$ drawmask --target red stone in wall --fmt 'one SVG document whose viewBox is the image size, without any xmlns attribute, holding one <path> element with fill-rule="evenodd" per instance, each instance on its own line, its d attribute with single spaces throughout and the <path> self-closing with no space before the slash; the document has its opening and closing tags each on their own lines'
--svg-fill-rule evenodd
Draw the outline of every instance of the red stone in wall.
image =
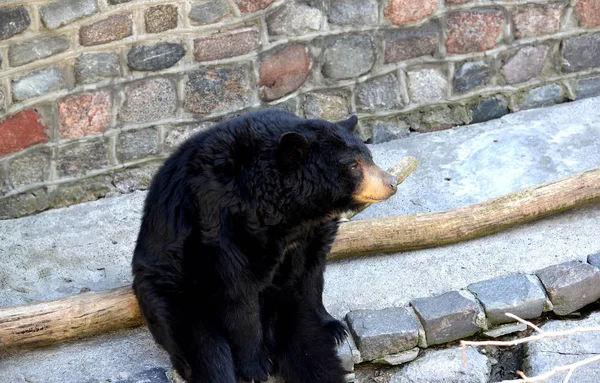
<svg viewBox="0 0 600 383">
<path fill-rule="evenodd" d="M 27 109 L 7 118 L 0 122 L 0 156 L 16 152 L 34 144 L 47 142 L 48 138 L 46 132 L 46 127 L 40 115 L 34 109 Z"/>
<path fill-rule="evenodd" d="M 600 26 L 600 0 L 579 0 L 576 6 L 579 17 L 579 21 L 580 25 L 586 28 L 595 28 Z"/>
<path fill-rule="evenodd" d="M 418 21 L 426 17 L 434 12 L 438 4 L 438 0 L 391 0 L 390 4 L 384 9 L 384 14 L 390 21 L 393 25 L 401 25 L 406 23 Z"/>
<path fill-rule="evenodd" d="M 60 136 L 66 138 L 81 137 L 90 134 L 103 132 L 109 127 L 110 121 L 110 110 L 111 104 L 109 91 L 100 91 L 93 93 L 88 93 L 67 97 L 58 102 L 59 118 L 59 132 Z"/>
<path fill-rule="evenodd" d="M 446 46 L 448 54 L 460 54 L 483 51 L 495 47 L 502 31 L 503 23 L 502 11 L 492 10 L 480 10 L 478 11 L 468 11 L 456 12 L 449 15 L 447 19 L 447 35 Z"/>
<path fill-rule="evenodd" d="M 261 97 L 266 100 L 274 100 L 292 92 L 299 88 L 307 78 L 311 69 L 311 61 L 308 47 L 302 44 L 292 44 L 261 60 L 259 67 L 259 83 Z"/>
</svg>

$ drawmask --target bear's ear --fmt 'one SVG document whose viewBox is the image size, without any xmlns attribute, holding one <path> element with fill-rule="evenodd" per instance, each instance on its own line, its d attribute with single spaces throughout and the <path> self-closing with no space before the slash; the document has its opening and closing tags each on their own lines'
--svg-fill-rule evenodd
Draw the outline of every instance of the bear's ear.
<svg viewBox="0 0 600 383">
<path fill-rule="evenodd" d="M 294 167 L 304 162 L 307 156 L 310 145 L 308 139 L 302 134 L 295 132 L 285 132 L 279 139 L 279 146 L 277 150 L 277 157 L 281 164 L 287 167 Z"/>
<path fill-rule="evenodd" d="M 336 123 L 338 125 L 344 128 L 350 132 L 353 133 L 358 121 L 358 117 L 356 115 L 352 115 L 352 116 L 345 120 L 340 121 Z"/>
</svg>

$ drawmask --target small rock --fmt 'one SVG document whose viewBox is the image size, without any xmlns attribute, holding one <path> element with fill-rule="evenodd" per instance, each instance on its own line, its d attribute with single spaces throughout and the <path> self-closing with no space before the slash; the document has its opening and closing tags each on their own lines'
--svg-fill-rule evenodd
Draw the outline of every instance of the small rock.
<svg viewBox="0 0 600 383">
<path fill-rule="evenodd" d="M 509 113 L 508 106 L 508 101 L 502 96 L 495 96 L 487 99 L 476 105 L 472 110 L 472 123 L 478 123 L 487 121 L 499 118 Z"/>
<path fill-rule="evenodd" d="M 436 52 L 439 35 L 438 25 L 435 23 L 429 23 L 417 29 L 409 31 L 399 31 L 393 30 L 384 32 L 384 56 L 385 63 L 393 63 L 423 56 L 434 56 Z"/>
<path fill-rule="evenodd" d="M 8 52 L 8 59 L 11 66 L 14 67 L 20 66 L 66 51 L 69 47 L 69 42 L 64 37 L 52 37 L 48 38 L 37 39 L 10 46 Z"/>
<path fill-rule="evenodd" d="M 454 75 L 453 88 L 456 93 L 463 93 L 471 90 L 486 83 L 490 77 L 490 68 L 486 61 L 481 60 L 479 61 L 468 61 L 459 65 L 456 70 Z"/>
<path fill-rule="evenodd" d="M 117 155 L 120 162 L 124 162 L 135 159 L 152 155 L 157 154 L 159 150 L 158 143 L 158 133 L 155 127 L 148 128 L 137 130 L 127 131 L 119 135 L 117 142 Z"/>
<path fill-rule="evenodd" d="M 143 190 L 148 189 L 154 176 L 163 163 L 163 160 L 155 160 L 157 161 L 145 162 L 140 165 L 133 167 L 128 167 L 112 174 L 112 183 L 119 193 L 127 194 L 137 190 Z"/>
<path fill-rule="evenodd" d="M 150 7 L 144 12 L 145 22 L 146 33 L 159 33 L 176 28 L 178 24 L 178 9 L 176 5 L 159 5 L 157 6 Z"/>
<path fill-rule="evenodd" d="M 411 102 L 416 103 L 425 103 L 439 101 L 446 97 L 447 89 L 447 80 L 437 69 L 422 69 L 420 70 L 412 71 L 407 73 L 408 81 L 408 88 Z"/>
<path fill-rule="evenodd" d="M 80 44 L 84 46 L 91 46 L 103 44 L 114 41 L 120 40 L 133 34 L 133 22 L 131 13 L 123 13 L 114 15 L 87 26 L 81 27 L 79 33 Z"/>
<path fill-rule="evenodd" d="M 564 101 L 564 97 L 562 89 L 557 83 L 535 88 L 523 94 L 522 99 L 519 105 L 520 109 L 529 109 L 553 105 Z"/>
<path fill-rule="evenodd" d="M 147 71 L 154 71 L 168 68 L 176 64 L 186 53 L 184 48 L 180 44 L 170 43 L 159 43 L 151 45 L 140 45 L 132 47 L 128 54 L 128 65 L 132 70 Z"/>
<path fill-rule="evenodd" d="M 132 378 L 117 381 L 114 383 L 169 383 L 172 381 L 168 378 L 166 369 L 157 367 L 135 374 Z"/>
<path fill-rule="evenodd" d="M 597 268 L 600 268 L 600 252 L 597 253 L 588 255 L 587 260 L 588 263 Z"/>
<path fill-rule="evenodd" d="M 483 332 L 484 335 L 493 338 L 497 338 L 505 335 L 510 334 L 517 332 L 525 331 L 527 329 L 527 325 L 522 323 L 509 323 L 492 328 L 494 329 L 488 330 Z"/>
<path fill-rule="evenodd" d="M 120 58 L 118 53 L 108 52 L 104 52 L 100 53 L 90 53 L 79 56 L 75 63 L 75 74 L 78 83 L 91 83 L 120 76 Z"/>
<path fill-rule="evenodd" d="M 514 84 L 527 81 L 540 75 L 543 69 L 549 48 L 550 47 L 542 45 L 543 46 L 529 46 L 521 48 L 516 54 L 509 58 L 503 67 L 502 72 L 507 83 L 508 84 Z"/>
<path fill-rule="evenodd" d="M 239 9 L 242 13 L 250 13 L 258 11 L 266 8 L 276 0 L 235 0 L 236 3 Z"/>
<path fill-rule="evenodd" d="M 294 91 L 300 87 L 307 79 L 311 69 L 312 65 L 309 48 L 303 44 L 292 44 L 268 53 L 266 56 L 261 57 L 259 64 L 259 83 L 261 98 L 268 101 L 277 99 Z"/>
<path fill-rule="evenodd" d="M 415 318 L 404 308 L 390 308 L 381 310 L 363 310 L 353 311 L 347 314 L 346 318 L 351 332 L 360 351 L 362 360 L 367 361 L 381 358 L 387 355 L 396 354 L 401 352 L 410 350 L 417 346 L 419 329 Z"/>
<path fill-rule="evenodd" d="M 424 328 L 426 335 L 426 341 L 428 346 L 445 343 L 472 335 L 482 329 L 476 324 L 482 314 L 478 305 L 474 298 L 468 298 L 457 291 L 452 291 L 436 296 L 411 300 L 411 303 Z"/>
<path fill-rule="evenodd" d="M 600 299 L 600 270 L 594 266 L 576 261 L 573 261 L 551 266 L 536 272 L 545 288 L 551 301 L 554 306 L 554 312 L 558 315 L 565 315 L 580 309 L 593 302 Z"/>
<path fill-rule="evenodd" d="M 563 70 L 567 72 L 574 72 L 600 66 L 600 33 L 596 33 L 597 34 L 575 36 L 563 39 L 562 47 Z"/>
<path fill-rule="evenodd" d="M 14 158 L 9 164 L 9 179 L 13 187 L 18 188 L 47 180 L 50 170 L 51 151 L 47 149 L 42 149 Z"/>
<path fill-rule="evenodd" d="M 173 116 L 175 113 L 177 105 L 177 96 L 176 85 L 172 80 L 164 78 L 153 78 L 155 79 L 143 80 L 127 85 L 124 92 L 125 96 L 125 100 L 119 113 L 119 120 L 127 122 L 144 122 L 153 121 Z"/>
<path fill-rule="evenodd" d="M 225 0 L 205 0 L 203 1 L 197 1 L 193 3 L 188 16 L 190 20 L 200 25 L 214 23 L 222 19 L 230 14 L 229 6 Z"/>
<path fill-rule="evenodd" d="M 393 109 L 401 106 L 398 81 L 394 74 L 390 74 L 382 77 L 367 81 L 359 86 L 357 92 L 357 108 L 361 111 L 368 111 L 372 112 L 376 111 Z"/>
<path fill-rule="evenodd" d="M 19 78 L 12 81 L 12 90 L 13 100 L 16 102 L 39 96 L 44 94 L 61 88 L 66 85 L 64 74 L 60 67 L 56 66 L 51 66 L 40 69 L 34 70 Z"/>
<path fill-rule="evenodd" d="M 591 97 L 595 97 L 600 96 L 600 76 L 595 76 L 597 77 L 593 77 L 582 79 L 576 80 L 576 98 L 579 99 Z"/>
<path fill-rule="evenodd" d="M 331 36 L 326 38 L 323 57 L 323 74 L 327 77 L 334 79 L 339 79 L 354 78 L 370 71 L 375 61 L 375 49 L 372 38 L 366 35 L 355 35 L 349 34 L 347 35 Z M 347 59 L 352 56 L 352 59 Z"/>
<path fill-rule="evenodd" d="M 5 40 L 10 38 L 13 36 L 21 33 L 29 27 L 31 22 L 30 17 L 27 11 L 22 5 L 18 7 L 10 8 L 0 8 L 0 40 Z"/>
<path fill-rule="evenodd" d="M 310 93 L 305 95 L 305 100 L 303 108 L 305 118 L 318 118 L 333 121 L 340 120 L 347 117 L 350 113 L 349 94 L 334 92 L 324 92 L 322 93 Z"/>
<path fill-rule="evenodd" d="M 423 356 L 412 362 L 404 366 L 395 374 L 391 378 L 390 383 L 485 383 L 489 382 L 491 371 L 490 363 L 487 357 L 481 354 L 474 348 L 468 347 L 466 350 L 466 367 L 463 367 L 462 347 L 454 347 L 454 348 L 439 350 L 429 350 L 425 351 Z"/>
<path fill-rule="evenodd" d="M 253 88 L 252 77 L 250 67 L 246 65 L 240 66 L 231 66 L 211 68 L 192 72 L 189 74 L 185 92 L 185 106 L 188 111 L 195 114 L 208 114 L 215 113 L 232 112 L 246 108 L 257 102 Z"/>
<path fill-rule="evenodd" d="M 328 15 L 329 22 L 333 24 L 342 25 L 356 24 L 359 25 L 373 25 L 377 24 L 378 18 L 378 0 L 330 0 L 329 4 Z"/>
<path fill-rule="evenodd" d="M 95 13 L 99 10 L 97 0 L 61 0 L 42 6 L 39 8 L 41 20 L 48 29 L 56 29 L 62 26 L 67 25 L 77 20 Z"/>
<path fill-rule="evenodd" d="M 395 354 L 385 356 L 379 359 L 372 361 L 372 363 L 390 365 L 394 366 L 403 364 L 412 361 L 418 357 L 420 350 L 417 346 L 411 350 L 406 351 Z"/>
<path fill-rule="evenodd" d="M 305 33 L 313 32 L 319 30 L 323 19 L 323 14 L 319 9 L 312 7 L 305 3 L 294 2 L 289 2 L 272 13 L 267 18 L 267 24 L 269 35 L 279 35 L 294 36 Z"/>
<path fill-rule="evenodd" d="M 472 284 L 467 287 L 477 298 L 483 305 L 488 321 L 493 324 L 500 324 L 514 321 L 515 320 L 503 315 L 507 312 L 518 316 L 523 319 L 537 318 L 542 314 L 547 297 L 542 287 L 537 278 L 520 274 L 513 274 L 508 276 L 495 278 Z"/>
</svg>

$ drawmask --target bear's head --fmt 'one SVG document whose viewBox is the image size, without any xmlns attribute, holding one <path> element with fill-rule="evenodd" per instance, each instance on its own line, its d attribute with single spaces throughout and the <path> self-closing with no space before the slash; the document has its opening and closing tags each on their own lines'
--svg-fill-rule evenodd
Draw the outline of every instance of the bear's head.
<svg viewBox="0 0 600 383">
<path fill-rule="evenodd" d="M 396 192 L 397 178 L 384 171 L 374 163 L 369 149 L 357 135 L 353 133 L 358 120 L 355 115 L 348 119 L 334 123 L 321 120 L 303 120 L 302 129 L 285 132 L 280 136 L 278 146 L 278 161 L 282 170 L 288 174 L 287 183 L 298 191 L 302 207 L 316 214 L 335 214 L 358 208 L 362 205 L 376 203 L 386 200 Z M 311 208 L 305 205 L 312 200 Z"/>
</svg>

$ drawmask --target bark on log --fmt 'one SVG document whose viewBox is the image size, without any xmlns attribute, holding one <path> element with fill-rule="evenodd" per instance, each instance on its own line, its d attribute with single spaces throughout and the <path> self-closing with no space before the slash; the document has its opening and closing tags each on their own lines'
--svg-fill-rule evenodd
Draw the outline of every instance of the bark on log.
<svg viewBox="0 0 600 383">
<path fill-rule="evenodd" d="M 349 222 L 342 224 L 329 259 L 340 259 L 357 255 L 418 249 L 458 242 L 482 236 L 589 203 L 600 202 L 600 167 L 528 188 L 487 201 L 457 209 L 436 213 L 428 213 Z M 0 308 L 0 352 L 9 347 L 32 347 L 62 342 L 143 324 L 136 301 L 129 286 L 102 292 L 89 292 L 52 301 L 13 307 Z"/>
</svg>

